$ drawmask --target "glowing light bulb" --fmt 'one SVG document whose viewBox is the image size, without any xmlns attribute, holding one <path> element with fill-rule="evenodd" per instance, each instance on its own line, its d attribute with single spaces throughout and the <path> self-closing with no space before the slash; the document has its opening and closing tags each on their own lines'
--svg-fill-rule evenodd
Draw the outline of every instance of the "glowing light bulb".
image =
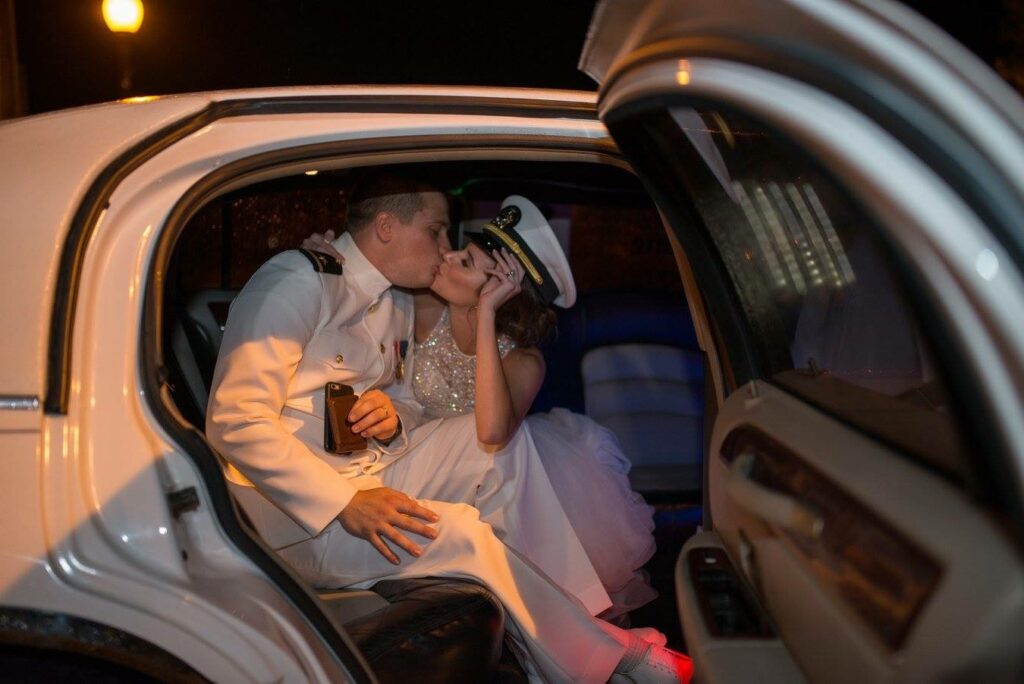
<svg viewBox="0 0 1024 684">
<path fill-rule="evenodd" d="M 103 17 L 108 27 L 112 32 L 129 33 L 136 33 L 139 29 L 143 20 L 144 10 L 142 0 L 104 0 L 102 6 Z"/>
<path fill-rule="evenodd" d="M 684 86 L 689 84 L 691 79 L 691 70 L 689 61 L 685 59 L 678 60 L 677 74 L 676 79 L 678 84 Z"/>
</svg>

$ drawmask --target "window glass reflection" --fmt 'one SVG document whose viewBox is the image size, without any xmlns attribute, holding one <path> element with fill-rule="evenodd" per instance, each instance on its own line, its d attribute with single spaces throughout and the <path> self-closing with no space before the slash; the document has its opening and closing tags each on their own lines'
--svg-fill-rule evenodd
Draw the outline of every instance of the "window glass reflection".
<svg viewBox="0 0 1024 684">
<path fill-rule="evenodd" d="M 958 476 L 965 471 L 948 392 L 927 350 L 928 346 L 897 276 L 897 269 L 866 216 L 797 149 L 766 130 L 736 116 L 717 112 L 679 108 L 670 110 L 671 119 L 686 142 L 684 155 L 690 159 L 686 181 L 694 202 L 720 254 L 742 306 L 763 366 L 772 381 L 866 431 L 916 455 L 947 472 Z"/>
</svg>

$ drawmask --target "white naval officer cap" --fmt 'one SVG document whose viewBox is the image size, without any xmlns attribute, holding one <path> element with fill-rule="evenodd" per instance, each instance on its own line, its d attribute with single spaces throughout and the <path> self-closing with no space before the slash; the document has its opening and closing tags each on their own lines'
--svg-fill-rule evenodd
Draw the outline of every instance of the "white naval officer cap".
<svg viewBox="0 0 1024 684">
<path fill-rule="evenodd" d="M 526 271 L 525 280 L 533 283 L 545 303 L 565 308 L 571 307 L 576 299 L 576 289 L 569 263 L 555 234 L 541 211 L 533 202 L 519 195 L 512 195 L 503 200 L 499 216 L 484 224 L 480 233 L 472 233 L 468 236 L 487 250 L 505 248 L 515 256 Z"/>
</svg>

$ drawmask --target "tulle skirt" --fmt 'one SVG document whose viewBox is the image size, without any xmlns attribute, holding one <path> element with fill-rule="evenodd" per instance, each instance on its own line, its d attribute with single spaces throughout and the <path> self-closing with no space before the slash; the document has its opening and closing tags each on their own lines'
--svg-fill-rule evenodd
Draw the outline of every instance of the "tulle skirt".
<svg viewBox="0 0 1024 684">
<path fill-rule="evenodd" d="M 642 568 L 655 551 L 653 509 L 630 486 L 628 475 L 631 464 L 622 451 L 614 434 L 588 417 L 562 409 L 555 409 L 549 413 L 533 414 L 527 418 L 540 457 L 568 518 L 613 602 L 612 607 L 600 615 L 604 618 L 614 618 L 649 602 L 657 596 Z"/>
</svg>

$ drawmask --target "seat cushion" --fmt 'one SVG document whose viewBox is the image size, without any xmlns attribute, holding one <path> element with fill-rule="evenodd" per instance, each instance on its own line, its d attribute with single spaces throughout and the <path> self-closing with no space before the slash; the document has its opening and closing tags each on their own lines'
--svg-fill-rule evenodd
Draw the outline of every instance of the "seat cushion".
<svg viewBox="0 0 1024 684">
<path fill-rule="evenodd" d="M 700 353 L 667 345 L 649 344 L 618 344 L 591 350 L 585 354 L 581 365 L 587 414 L 616 434 L 626 455 L 634 466 L 688 466 L 699 463 L 702 451 L 704 402 L 703 369 Z"/>
<path fill-rule="evenodd" d="M 558 310 L 558 334 L 542 346 L 548 370 L 547 376 L 531 410 L 535 412 L 544 412 L 556 407 L 564 407 L 576 412 L 584 412 L 584 396 L 580 372 L 583 355 L 591 350 L 607 346 L 638 343 L 660 345 L 698 352 L 699 347 L 685 299 L 679 294 L 656 291 L 629 291 L 625 292 L 594 292 L 582 295 L 570 310 Z"/>
<path fill-rule="evenodd" d="M 391 604 L 346 624 L 346 630 L 369 664 L 380 682 L 416 682 L 425 684 L 447 682 L 478 682 L 495 681 L 502 653 L 504 630 L 504 612 L 497 600 L 485 587 L 473 582 L 448 578 L 422 578 L 381 581 L 372 588 Z"/>
</svg>

